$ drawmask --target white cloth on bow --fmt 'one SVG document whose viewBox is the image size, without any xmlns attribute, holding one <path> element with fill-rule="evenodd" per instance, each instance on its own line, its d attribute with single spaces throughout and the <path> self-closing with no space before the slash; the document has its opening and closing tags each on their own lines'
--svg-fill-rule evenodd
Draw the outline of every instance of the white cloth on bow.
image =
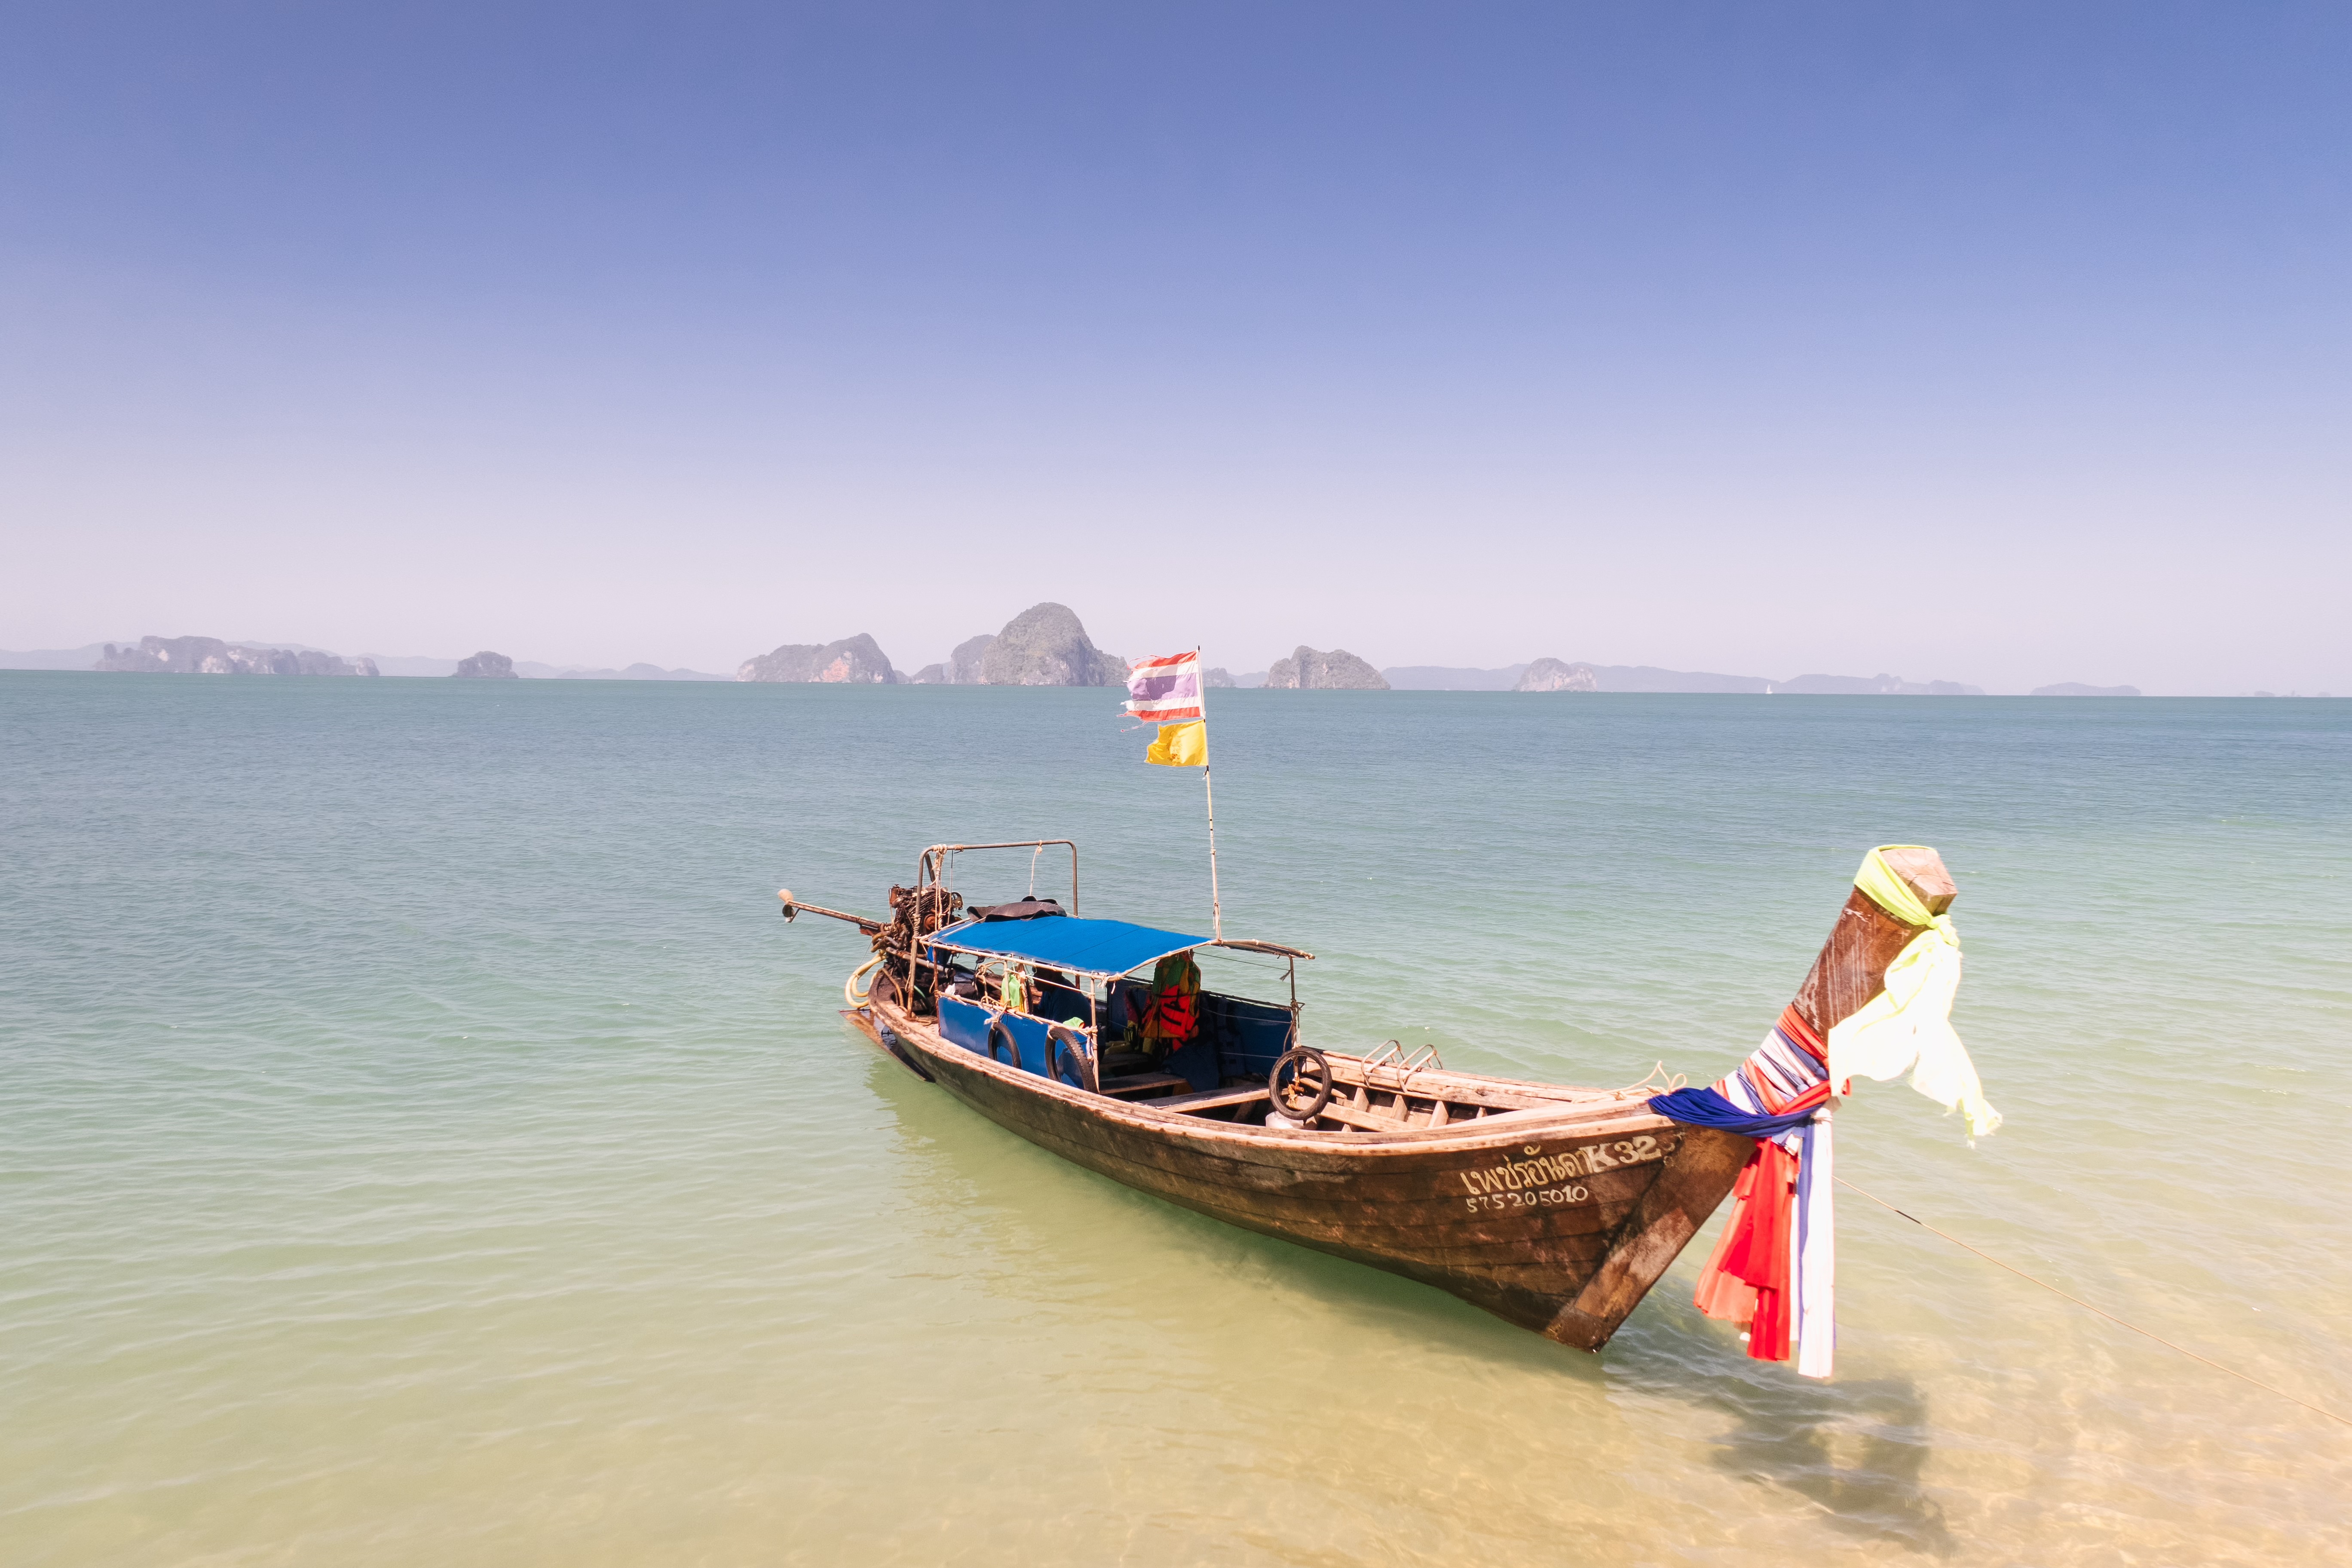
<svg viewBox="0 0 2352 1568">
<path fill-rule="evenodd" d="M 1897 955 L 1885 973 L 1885 990 L 1857 1012 L 1832 1027 L 1827 1038 L 1829 1078 L 1838 1084 L 1855 1075 L 1884 1081 L 1909 1071 L 1911 1087 L 1949 1110 L 1958 1108 L 1967 1116 L 1971 1138 L 1991 1133 L 2002 1120 L 1985 1098 L 1979 1075 L 1948 1019 L 1961 975 L 1962 955 L 1948 917 L 1938 916 Z"/>
</svg>

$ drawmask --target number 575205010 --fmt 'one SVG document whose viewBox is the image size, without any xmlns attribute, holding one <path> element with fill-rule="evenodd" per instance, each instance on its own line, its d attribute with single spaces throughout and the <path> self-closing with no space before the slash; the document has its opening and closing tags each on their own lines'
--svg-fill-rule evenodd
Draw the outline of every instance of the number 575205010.
<svg viewBox="0 0 2352 1568">
<path fill-rule="evenodd" d="M 1580 1184 L 1555 1187 L 1475 1195 L 1465 1199 L 1470 1211 L 1520 1209 L 1584 1202 L 1591 1196 L 1589 1189 Z"/>
</svg>

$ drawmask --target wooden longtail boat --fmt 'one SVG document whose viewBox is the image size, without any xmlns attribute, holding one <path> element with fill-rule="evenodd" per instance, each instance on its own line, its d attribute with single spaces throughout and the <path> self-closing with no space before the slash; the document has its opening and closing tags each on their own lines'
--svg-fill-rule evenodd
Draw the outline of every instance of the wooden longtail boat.
<svg viewBox="0 0 2352 1568">
<path fill-rule="evenodd" d="M 1755 1144 L 1746 1136 L 1674 1122 L 1647 1109 L 1651 1088 L 1611 1089 L 1552 1085 L 1444 1068 L 1432 1053 L 1313 1051 L 1299 1047 L 1296 963 L 1313 955 L 1276 943 L 1211 939 L 1076 915 L 1076 847 L 1065 839 L 1009 845 L 937 845 L 922 852 L 915 888 L 892 888 L 887 922 L 795 901 L 786 889 L 782 910 L 851 921 L 874 939 L 875 956 L 850 979 L 848 1019 L 890 1057 L 1011 1131 L 1112 1179 L 1228 1223 L 1402 1274 L 1569 1345 L 1599 1351 L 1729 1192 Z M 1138 973 L 1171 955 L 1220 948 L 1283 961 L 1291 997 L 1283 1005 L 1202 990 L 1194 1038 L 1159 1061 L 1118 1045 L 1150 994 Z M 1922 928 L 1904 924 L 1854 889 L 1792 1003 L 1819 1037 L 1878 995 L 1887 964 Z M 975 849 L 1070 850 L 1071 911 L 1046 899 L 970 910 L 948 884 L 957 856 Z M 1906 850 L 1887 858 L 1933 914 L 1948 908 L 1956 890 L 1934 850 Z"/>
</svg>

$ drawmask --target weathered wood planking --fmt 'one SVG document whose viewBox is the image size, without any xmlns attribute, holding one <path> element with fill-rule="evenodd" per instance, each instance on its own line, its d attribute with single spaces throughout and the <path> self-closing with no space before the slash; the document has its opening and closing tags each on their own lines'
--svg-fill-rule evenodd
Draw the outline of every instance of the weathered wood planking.
<svg viewBox="0 0 2352 1568">
<path fill-rule="evenodd" d="M 1748 1141 L 1675 1125 L 1633 1101 L 1594 1100 L 1516 1115 L 1498 1126 L 1468 1120 L 1441 1128 L 1375 1132 L 1308 1131 L 1209 1121 L 1141 1102 L 1110 1101 L 1005 1066 L 941 1039 L 927 1023 L 898 1011 L 886 995 L 875 1003 L 881 1018 L 933 1080 L 1012 1131 L 1115 1180 L 1222 1220 L 1422 1279 L 1518 1324 L 1543 1332 L 1608 1258 L 1616 1234 L 1664 1169 L 1690 1164 L 1721 1172 L 1709 1196 L 1688 1194 L 1703 1220 L 1744 1161 Z M 1581 1331 L 1596 1349 L 1624 1314 L 1617 1311 L 1602 1331 Z M 1691 1162 L 1686 1150 L 1720 1144 L 1712 1158 Z"/>
</svg>

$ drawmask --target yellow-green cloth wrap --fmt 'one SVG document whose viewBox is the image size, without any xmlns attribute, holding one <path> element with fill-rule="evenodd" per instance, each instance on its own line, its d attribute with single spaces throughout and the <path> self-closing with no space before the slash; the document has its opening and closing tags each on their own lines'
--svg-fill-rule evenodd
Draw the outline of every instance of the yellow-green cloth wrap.
<svg viewBox="0 0 2352 1568">
<path fill-rule="evenodd" d="M 1865 858 L 1853 880 L 1856 886 L 1888 913 L 1911 926 L 1938 926 L 1951 935 L 1949 918 L 1932 915 L 1907 883 L 1884 860 L 1886 850 L 1922 848 L 1927 847 L 1906 845 L 1885 845 L 1873 849 Z M 1956 933 L 1951 938 L 1957 945 Z"/>
<path fill-rule="evenodd" d="M 1830 1079 L 1837 1084 L 1856 1074 L 1885 1081 L 1909 1069 L 1912 1087 L 1938 1103 L 1965 1112 L 1972 1137 L 1988 1135 L 2002 1120 L 1985 1099 L 1978 1075 L 1948 1019 L 1961 971 L 1960 943 L 1950 917 L 1934 915 L 1883 858 L 1884 850 L 1920 847 L 1888 845 L 1868 853 L 1854 879 L 1856 887 L 1896 920 L 1921 929 L 1886 967 L 1884 991 L 1858 1012 L 1832 1028 L 1828 1041 Z"/>
</svg>

